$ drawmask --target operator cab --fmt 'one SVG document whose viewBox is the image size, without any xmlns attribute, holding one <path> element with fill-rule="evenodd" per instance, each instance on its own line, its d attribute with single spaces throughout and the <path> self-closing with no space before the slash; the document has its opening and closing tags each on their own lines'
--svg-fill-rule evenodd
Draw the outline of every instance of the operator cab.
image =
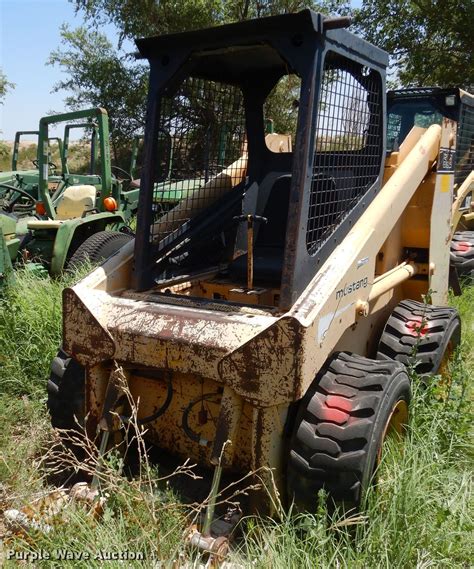
<svg viewBox="0 0 474 569">
<path fill-rule="evenodd" d="M 388 115 L 387 128 L 387 152 L 398 151 L 400 145 L 414 126 L 419 126 L 426 129 L 433 124 L 441 124 L 444 116 L 457 122 L 459 118 L 459 111 L 460 101 L 458 89 L 422 88 L 416 89 L 405 89 L 387 92 L 387 111 Z"/>
<path fill-rule="evenodd" d="M 151 67 L 148 118 L 134 258 L 133 288 L 162 294 L 283 308 L 295 301 L 379 190 L 381 184 L 385 125 L 384 83 L 387 54 L 343 29 L 346 19 L 328 19 L 307 9 L 297 14 L 282 15 L 200 31 L 137 40 L 141 55 L 149 59 Z M 166 160 L 156 158 L 164 132 L 169 134 L 172 151 Z M 164 213 L 161 203 L 174 195 L 177 205 Z M 273 118 L 276 134 L 267 134 L 266 123 Z"/>
<path fill-rule="evenodd" d="M 460 185 L 474 168 L 474 95 L 457 88 L 425 87 L 427 88 L 413 88 L 391 91 L 387 92 L 387 153 L 397 152 L 410 131 L 415 126 L 427 128 L 433 124 L 441 125 L 444 118 L 457 122 L 456 153 L 454 165 L 455 169 L 455 184 Z"/>
</svg>

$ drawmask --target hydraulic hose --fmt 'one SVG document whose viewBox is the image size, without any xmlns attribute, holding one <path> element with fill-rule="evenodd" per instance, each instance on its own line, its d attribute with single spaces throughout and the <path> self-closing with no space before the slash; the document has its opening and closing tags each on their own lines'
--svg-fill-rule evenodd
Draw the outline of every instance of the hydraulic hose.
<svg viewBox="0 0 474 569">
<path fill-rule="evenodd" d="M 203 438 L 197 433 L 189 426 L 189 415 L 193 407 L 198 404 L 206 400 L 209 400 L 217 396 L 221 397 L 223 393 L 219 392 L 215 392 L 213 393 L 208 393 L 204 394 L 198 399 L 191 401 L 185 409 L 183 413 L 182 423 L 182 427 L 186 435 L 192 440 L 196 442 L 202 446 L 208 446 L 211 441 Z"/>
<path fill-rule="evenodd" d="M 140 419 L 137 419 L 136 423 L 141 426 L 147 424 L 151 423 L 155 421 L 167 411 L 172 400 L 173 394 L 171 375 L 172 374 L 168 374 L 167 383 L 167 393 L 166 398 L 162 406 L 158 408 L 158 410 L 151 415 Z M 121 415 L 120 418 L 125 424 L 132 422 L 132 417 L 127 417 Z"/>
</svg>

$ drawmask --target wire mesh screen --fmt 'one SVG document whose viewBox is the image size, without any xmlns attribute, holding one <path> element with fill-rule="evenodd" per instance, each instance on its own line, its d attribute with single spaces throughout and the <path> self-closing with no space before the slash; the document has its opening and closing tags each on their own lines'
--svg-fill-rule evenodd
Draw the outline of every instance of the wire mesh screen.
<svg viewBox="0 0 474 569">
<path fill-rule="evenodd" d="M 315 144 L 315 152 L 306 237 L 307 250 L 313 256 L 321 246 L 351 211 L 377 179 L 380 171 L 383 148 L 382 83 L 378 72 L 329 53 L 326 59 L 319 103 Z"/>
<path fill-rule="evenodd" d="M 461 104 L 460 115 L 458 127 L 456 150 L 455 183 L 460 185 L 466 178 L 474 168 L 474 108 L 466 104 Z"/>
<path fill-rule="evenodd" d="M 198 213 L 213 203 L 243 180 L 246 174 L 247 158 L 245 143 L 245 120 L 242 94 L 239 88 L 199 78 L 187 77 L 172 96 L 162 98 L 158 130 L 158 149 L 161 158 L 156 161 L 155 181 L 153 203 L 153 220 L 151 240 L 159 240 L 180 227 Z"/>
<path fill-rule="evenodd" d="M 398 150 L 400 142 L 400 133 L 402 125 L 402 116 L 395 112 L 391 112 L 388 114 L 387 125 L 386 148 L 390 152 Z"/>
<path fill-rule="evenodd" d="M 388 151 L 398 151 L 401 144 L 414 126 L 427 128 L 433 124 L 442 124 L 443 115 L 437 109 L 433 101 L 429 99 L 419 99 L 421 100 L 405 101 L 395 104 L 389 109 L 387 121 L 387 133 L 386 146 Z"/>
</svg>

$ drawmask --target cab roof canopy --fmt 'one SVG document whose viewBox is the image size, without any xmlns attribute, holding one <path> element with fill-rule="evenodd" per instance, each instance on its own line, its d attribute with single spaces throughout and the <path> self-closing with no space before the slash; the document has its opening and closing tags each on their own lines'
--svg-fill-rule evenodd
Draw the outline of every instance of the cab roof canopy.
<svg viewBox="0 0 474 569">
<path fill-rule="evenodd" d="M 173 56 L 178 53 L 181 61 L 190 57 L 194 76 L 240 85 L 252 76 L 257 76 L 263 71 L 280 76 L 289 73 L 298 72 L 288 60 L 283 59 L 281 53 L 288 53 L 291 49 L 304 47 L 305 42 L 313 44 L 318 37 L 322 38 L 328 31 L 337 29 L 338 41 L 356 52 L 368 54 L 372 53 L 377 63 L 384 59 L 384 52 L 358 37 L 342 29 L 350 24 L 350 17 L 329 18 L 308 9 L 296 13 L 274 16 L 187 32 L 137 39 L 136 43 L 141 57 L 146 58 L 153 62 L 158 60 L 164 67 L 173 63 Z"/>
</svg>

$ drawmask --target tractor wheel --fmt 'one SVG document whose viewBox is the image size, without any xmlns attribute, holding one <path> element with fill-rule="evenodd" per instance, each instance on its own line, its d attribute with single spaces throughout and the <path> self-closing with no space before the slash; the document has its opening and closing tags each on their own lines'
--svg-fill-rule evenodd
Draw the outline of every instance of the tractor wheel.
<svg viewBox="0 0 474 569">
<path fill-rule="evenodd" d="M 119 250 L 123 246 L 130 241 L 133 237 L 127 234 L 113 231 L 101 231 L 94 234 L 84 241 L 76 250 L 68 261 L 67 266 L 67 270 L 74 270 L 80 267 L 86 263 L 90 263 L 96 265 L 106 260 Z"/>
<path fill-rule="evenodd" d="M 83 367 L 76 361 L 60 349 L 57 356 L 52 361 L 50 378 L 47 385 L 47 404 L 51 419 L 53 428 L 77 430 L 84 425 L 85 395 L 85 372 Z"/>
<path fill-rule="evenodd" d="M 377 355 L 377 359 L 395 360 L 407 365 L 415 365 L 415 371 L 424 378 L 439 373 L 460 342 L 461 330 L 461 323 L 457 310 L 453 308 L 434 306 L 411 300 L 404 300 L 395 307 L 384 328 L 379 344 Z"/>
<path fill-rule="evenodd" d="M 464 280 L 468 281 L 468 284 L 474 284 L 474 231 L 459 231 L 454 234 L 451 242 L 450 251 L 451 265 L 455 267 L 460 277 Z"/>
<path fill-rule="evenodd" d="M 314 382 L 300 403 L 291 440 L 287 476 L 289 499 L 294 501 L 299 510 L 314 511 L 317 504 L 317 492 L 322 489 L 326 490 L 331 503 L 341 504 L 345 508 L 358 508 L 368 487 L 372 481 L 374 472 L 379 461 L 383 442 L 387 433 L 402 433 L 408 418 L 408 408 L 411 394 L 409 378 L 403 365 L 397 362 L 379 361 L 347 353 L 340 353 L 335 355 Z"/>
</svg>

